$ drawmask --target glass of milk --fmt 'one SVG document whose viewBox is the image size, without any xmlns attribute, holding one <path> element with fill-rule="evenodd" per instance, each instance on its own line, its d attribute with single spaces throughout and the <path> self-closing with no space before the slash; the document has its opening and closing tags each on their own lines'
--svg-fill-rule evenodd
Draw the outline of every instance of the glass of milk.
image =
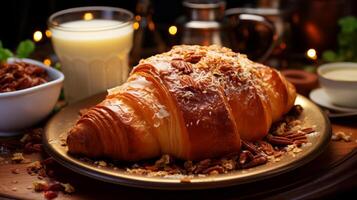
<svg viewBox="0 0 357 200">
<path fill-rule="evenodd" d="M 120 8 L 108 7 L 79 7 L 60 11 L 50 16 L 48 23 L 49 28 L 52 33 L 52 43 L 55 51 L 61 62 L 63 72 L 65 75 L 64 89 L 66 100 L 70 103 L 77 101 L 119 85 L 126 81 L 129 71 L 128 58 L 133 42 L 133 14 L 126 10 Z"/>
</svg>

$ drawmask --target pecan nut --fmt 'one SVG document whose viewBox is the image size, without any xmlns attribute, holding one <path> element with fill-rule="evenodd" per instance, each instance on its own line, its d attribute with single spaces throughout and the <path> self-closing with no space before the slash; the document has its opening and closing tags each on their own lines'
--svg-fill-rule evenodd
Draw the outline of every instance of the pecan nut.
<svg viewBox="0 0 357 200">
<path fill-rule="evenodd" d="M 316 131 L 312 128 L 310 126 L 309 128 L 305 128 L 300 131 L 305 132 L 303 133 L 308 134 Z"/>
<path fill-rule="evenodd" d="M 257 145 L 260 147 L 262 151 L 268 155 L 273 155 L 275 151 L 274 150 L 274 149 L 270 143 L 263 141 L 259 141 L 258 140 Z"/>
<path fill-rule="evenodd" d="M 244 150 L 243 150 L 240 155 L 239 160 L 239 164 L 242 164 L 240 165 L 247 163 L 247 161 L 249 161 L 254 158 L 254 156 L 250 151 Z"/>
<path fill-rule="evenodd" d="M 246 141 L 242 141 L 242 146 L 251 152 L 255 154 L 261 154 L 262 152 L 256 148 L 256 146 L 250 142 Z"/>
<path fill-rule="evenodd" d="M 191 54 L 189 55 L 183 59 L 187 62 L 189 62 L 193 64 L 198 63 L 202 57 L 201 55 L 195 54 Z"/>
<path fill-rule="evenodd" d="M 266 157 L 262 155 L 258 155 L 254 157 L 251 161 L 247 163 L 242 165 L 242 168 L 245 169 L 261 165 L 267 163 L 268 160 L 267 157 Z"/>
<path fill-rule="evenodd" d="M 193 70 L 191 64 L 186 62 L 182 60 L 172 60 L 171 62 L 171 66 L 177 69 L 185 74 L 189 74 L 193 72 Z"/>
<path fill-rule="evenodd" d="M 266 136 L 268 142 L 274 145 L 290 145 L 294 143 L 294 141 L 293 140 L 286 137 L 278 136 L 274 136 L 270 134 L 268 134 L 267 137 Z"/>
<path fill-rule="evenodd" d="M 30 64 L 22 62 L 17 62 L 13 63 L 6 63 L 0 65 L 0 92 L 7 92 L 19 90 L 31 87 L 45 83 L 47 80 L 48 76 L 45 70 L 35 65 Z"/>
<path fill-rule="evenodd" d="M 232 66 L 227 64 L 223 64 L 225 65 L 221 65 L 219 69 L 221 72 L 226 72 L 232 69 Z"/>
<path fill-rule="evenodd" d="M 211 167 L 210 167 L 202 171 L 203 174 L 213 174 L 211 173 L 215 171 L 217 173 L 222 173 L 224 172 L 224 168 L 218 165 L 216 165 Z"/>
</svg>

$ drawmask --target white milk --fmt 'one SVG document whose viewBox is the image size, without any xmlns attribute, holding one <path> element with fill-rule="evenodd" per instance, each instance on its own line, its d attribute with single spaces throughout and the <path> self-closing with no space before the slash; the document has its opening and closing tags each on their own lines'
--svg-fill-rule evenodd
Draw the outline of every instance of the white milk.
<svg viewBox="0 0 357 200">
<path fill-rule="evenodd" d="M 329 71 L 323 74 L 323 77 L 334 80 L 351 81 L 357 81 L 357 68 L 340 68 L 342 69 L 337 69 Z"/>
<path fill-rule="evenodd" d="M 126 81 L 128 74 L 128 56 L 132 47 L 133 31 L 131 24 L 119 27 L 115 27 L 123 22 L 117 21 L 96 19 L 87 21 L 81 20 L 79 21 L 67 22 L 60 25 L 67 30 L 55 29 L 51 29 L 52 35 L 52 40 L 55 51 L 61 62 L 63 71 L 65 75 L 64 89 L 66 98 L 69 103 L 79 100 L 121 84 Z M 114 27 L 105 29 L 105 27 L 113 27 Z"/>
</svg>

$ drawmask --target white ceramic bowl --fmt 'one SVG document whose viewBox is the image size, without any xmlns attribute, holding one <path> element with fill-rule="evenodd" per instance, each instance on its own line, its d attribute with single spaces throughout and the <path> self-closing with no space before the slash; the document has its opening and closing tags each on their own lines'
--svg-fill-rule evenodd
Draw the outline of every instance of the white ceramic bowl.
<svg viewBox="0 0 357 200">
<path fill-rule="evenodd" d="M 348 69 L 357 70 L 357 63 L 347 62 L 338 62 L 334 63 L 325 64 L 320 66 L 317 71 L 319 79 L 319 83 L 326 93 L 333 104 L 346 107 L 357 108 L 357 81 L 349 80 L 337 80 L 325 77 L 324 74 L 331 71 L 339 70 L 344 69 Z"/>
<path fill-rule="evenodd" d="M 10 58 L 8 62 L 20 61 L 36 65 L 45 69 L 49 77 L 49 82 L 29 88 L 11 92 L 0 93 L 0 136 L 7 136 L 21 133 L 22 130 L 36 124 L 50 114 L 56 103 L 59 97 L 64 78 L 64 75 L 56 69 L 47 66 L 40 62 L 30 59 L 16 59 Z"/>
</svg>

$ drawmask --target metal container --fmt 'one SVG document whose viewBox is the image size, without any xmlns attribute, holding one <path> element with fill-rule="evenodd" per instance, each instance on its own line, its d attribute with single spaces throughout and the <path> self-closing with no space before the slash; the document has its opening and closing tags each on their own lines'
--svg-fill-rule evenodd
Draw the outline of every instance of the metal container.
<svg viewBox="0 0 357 200">
<path fill-rule="evenodd" d="M 183 29 L 184 29 L 182 38 L 181 43 L 185 44 L 189 44 L 208 45 L 215 44 L 225 46 L 228 42 L 224 35 L 222 31 L 223 27 L 221 23 L 224 17 L 225 1 L 206 1 L 188 0 L 183 2 L 183 6 L 185 7 L 186 11 L 186 21 L 184 24 Z"/>
</svg>

